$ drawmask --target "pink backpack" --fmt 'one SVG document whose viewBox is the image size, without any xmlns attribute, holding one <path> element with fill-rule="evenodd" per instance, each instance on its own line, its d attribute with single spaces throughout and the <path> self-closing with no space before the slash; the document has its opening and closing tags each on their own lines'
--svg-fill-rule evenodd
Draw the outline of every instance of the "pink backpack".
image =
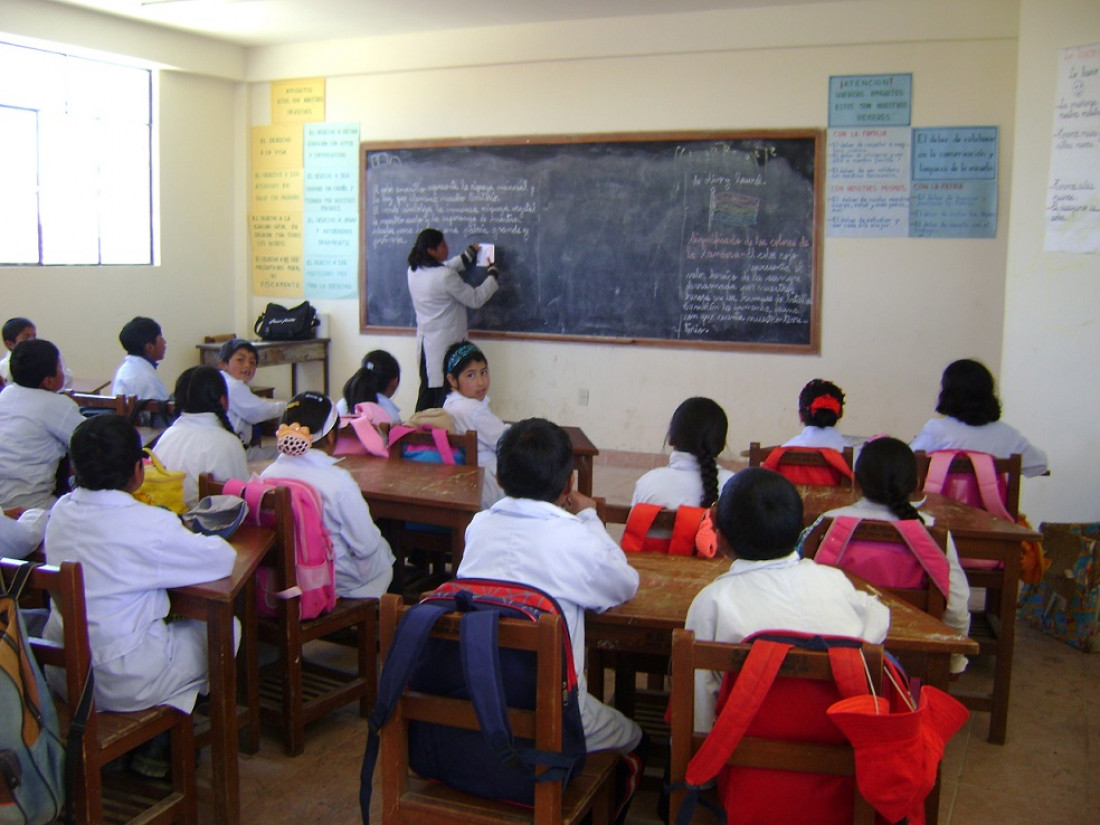
<svg viewBox="0 0 1100 825">
<path fill-rule="evenodd" d="M 278 591 L 274 568 L 264 565 L 257 570 L 258 597 L 257 612 L 264 616 L 276 616 L 278 600 L 300 597 L 300 619 L 312 619 L 333 609 L 336 603 L 334 555 L 331 538 L 323 523 L 321 497 L 311 485 L 300 480 L 284 478 L 262 478 L 254 474 L 248 482 L 232 479 L 224 483 L 224 493 L 243 497 L 249 506 L 249 520 L 256 524 L 270 527 L 274 523 L 270 511 L 263 513 L 260 505 L 264 495 L 277 487 L 289 488 L 294 526 L 294 542 L 296 586 L 283 591 Z"/>
<path fill-rule="evenodd" d="M 863 519 L 841 516 L 834 518 L 814 557 L 815 562 L 848 570 L 876 585 L 888 588 L 923 588 L 928 580 L 947 599 L 949 592 L 949 567 L 945 553 L 921 524 L 916 519 L 881 523 L 893 525 L 906 544 L 900 545 L 887 542 L 861 541 L 852 542 L 852 536 Z"/>
<path fill-rule="evenodd" d="M 442 463 L 454 465 L 465 461 L 464 451 L 450 446 L 447 430 L 426 423 L 415 427 L 403 424 L 392 427 L 389 434 L 389 444 L 391 448 L 400 445 L 404 458 L 433 463 Z M 405 436 L 417 432 L 425 432 L 431 435 L 435 446 L 408 444 L 399 444 Z"/>
<path fill-rule="evenodd" d="M 1016 520 L 1007 510 L 1005 504 L 1006 480 L 995 470 L 994 457 L 988 453 L 965 450 L 937 450 L 929 453 L 929 466 L 923 490 L 927 492 L 939 493 L 991 513 L 1014 524 Z M 955 457 L 960 454 L 969 457 L 975 473 L 950 473 L 949 468 Z"/>
<path fill-rule="evenodd" d="M 384 458 L 389 457 L 385 438 L 378 428 L 379 424 L 390 424 L 390 417 L 381 406 L 373 402 L 363 402 L 356 405 L 352 414 L 340 418 L 337 443 L 333 451 L 334 456 L 369 454 Z"/>
</svg>

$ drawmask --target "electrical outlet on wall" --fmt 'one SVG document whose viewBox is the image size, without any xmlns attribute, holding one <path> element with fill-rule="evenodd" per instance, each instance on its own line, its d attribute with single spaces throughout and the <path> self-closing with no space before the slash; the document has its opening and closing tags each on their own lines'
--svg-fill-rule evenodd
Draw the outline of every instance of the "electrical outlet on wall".
<svg viewBox="0 0 1100 825">
<path fill-rule="evenodd" d="M 588 405 L 589 399 L 589 389 L 579 389 L 578 391 L 577 402 L 578 406 L 585 407 Z"/>
</svg>

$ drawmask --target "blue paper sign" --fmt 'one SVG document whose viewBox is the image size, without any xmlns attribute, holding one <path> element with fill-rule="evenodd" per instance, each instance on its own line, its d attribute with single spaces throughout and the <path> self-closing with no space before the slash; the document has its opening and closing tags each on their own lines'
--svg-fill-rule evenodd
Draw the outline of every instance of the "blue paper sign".
<svg viewBox="0 0 1100 825">
<path fill-rule="evenodd" d="M 896 74 L 892 75 L 867 75 L 831 76 L 829 83 L 829 127 L 909 126 L 911 122 L 912 74 Z"/>
<path fill-rule="evenodd" d="M 912 177 L 914 181 L 973 180 L 996 181 L 998 169 L 998 126 L 983 127 L 918 128 L 913 130 L 912 147 Z"/>
</svg>

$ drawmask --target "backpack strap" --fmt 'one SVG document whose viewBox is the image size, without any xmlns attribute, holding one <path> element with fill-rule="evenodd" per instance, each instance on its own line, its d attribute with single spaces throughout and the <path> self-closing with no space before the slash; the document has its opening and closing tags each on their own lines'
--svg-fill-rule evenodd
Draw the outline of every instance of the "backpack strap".
<svg viewBox="0 0 1100 825">
<path fill-rule="evenodd" d="M 1015 519 L 1008 513 L 1005 505 L 999 477 L 994 464 L 994 456 L 988 453 L 964 450 L 936 450 L 929 454 L 929 466 L 924 485 L 923 492 L 944 493 L 949 480 L 949 467 L 957 455 L 964 455 L 969 458 L 973 467 L 978 490 L 983 509 L 998 517 L 1015 523 Z"/>
<path fill-rule="evenodd" d="M 629 512 L 620 545 L 625 552 L 641 552 L 647 549 L 647 536 L 655 518 L 662 508 L 658 504 L 640 503 L 634 505 Z M 651 552 L 654 548 L 648 548 Z"/>
<path fill-rule="evenodd" d="M 455 465 L 456 463 L 445 429 L 426 424 L 415 427 L 402 424 L 391 427 L 389 433 L 389 443 L 390 449 L 408 434 L 418 432 L 425 432 L 431 435 L 442 462 L 446 464 Z"/>
<path fill-rule="evenodd" d="M 696 536 L 703 519 L 707 512 L 706 508 L 683 505 L 677 509 L 669 550 L 669 555 L 690 556 L 694 554 Z"/>
<path fill-rule="evenodd" d="M 707 510 L 705 508 L 683 505 L 677 508 L 671 538 L 650 538 L 648 534 L 656 517 L 662 508 L 658 505 L 647 503 L 638 503 L 631 508 L 620 544 L 621 548 L 627 552 L 656 552 L 682 556 L 693 556 L 695 549 L 695 539 Z"/>
<path fill-rule="evenodd" d="M 813 448 L 785 447 L 781 446 L 773 449 L 761 465 L 763 468 L 784 474 L 784 470 L 780 470 L 781 458 L 787 452 L 818 452 L 828 465 L 828 468 L 812 467 L 803 467 L 807 481 L 797 481 L 794 483 L 821 483 L 808 480 L 811 475 L 818 475 L 812 471 L 826 469 L 831 470 L 834 475 L 834 483 L 838 478 L 853 479 L 853 471 L 841 453 L 831 448 Z"/>
<path fill-rule="evenodd" d="M 234 495 L 244 499 L 248 507 L 248 518 L 255 524 L 260 524 L 261 502 L 267 490 L 267 485 L 256 475 L 247 482 L 237 479 L 227 479 L 223 485 L 223 492 L 227 495 Z"/>
</svg>

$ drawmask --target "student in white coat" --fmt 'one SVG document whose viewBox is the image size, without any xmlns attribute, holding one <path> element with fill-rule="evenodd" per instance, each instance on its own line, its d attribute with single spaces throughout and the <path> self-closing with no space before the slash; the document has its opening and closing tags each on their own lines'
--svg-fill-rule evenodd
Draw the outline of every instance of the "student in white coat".
<svg viewBox="0 0 1100 825">
<path fill-rule="evenodd" d="M 249 474 L 244 446 L 230 425 L 226 412 L 228 405 L 226 383 L 221 371 L 209 366 L 195 366 L 184 371 L 177 380 L 174 393 L 176 405 L 181 415 L 156 441 L 155 454 L 168 469 L 185 472 L 184 499 L 189 509 L 198 502 L 198 476 L 206 472 L 219 481 L 234 479 L 248 480 Z"/>
<path fill-rule="evenodd" d="M 25 340 L 33 340 L 37 338 L 37 330 L 35 325 L 30 319 L 23 317 L 16 317 L 7 320 L 0 329 L 0 337 L 2 337 L 4 346 L 8 352 L 0 362 L 0 378 L 4 384 L 13 383 L 10 368 L 10 360 L 11 352 L 17 344 Z M 63 362 L 62 367 L 65 379 L 62 389 L 70 389 L 72 385 L 73 375 Z"/>
<path fill-rule="evenodd" d="M 254 443 L 254 427 L 262 422 L 281 417 L 287 402 L 263 398 L 253 393 L 249 385 L 258 367 L 258 353 L 254 345 L 244 339 L 233 339 L 224 343 L 219 352 L 219 367 L 227 384 L 228 406 L 227 414 L 232 428 L 247 447 Z M 271 454 L 253 456 L 249 457 L 272 459 Z"/>
<path fill-rule="evenodd" d="M 420 386 L 415 410 L 440 407 L 446 394 L 442 364 L 447 347 L 466 338 L 468 327 L 467 308 L 478 309 L 498 291 L 498 272 L 495 266 L 488 267 L 488 275 L 480 285 L 473 287 L 462 278 L 461 273 L 476 260 L 479 245 L 473 243 L 459 256 L 448 258 L 449 248 L 442 232 L 431 227 L 420 232 L 408 257 L 407 281 L 416 316 Z"/>
<path fill-rule="evenodd" d="M 16 518 L 10 517 L 5 513 L 0 513 L 0 557 L 23 559 L 30 555 L 42 543 L 50 511 L 36 508 L 23 510 Z"/>
<path fill-rule="evenodd" d="M 717 499 L 721 489 L 734 473 L 717 465 L 717 457 L 725 448 L 729 420 L 721 406 L 710 398 L 694 397 L 686 400 L 677 407 L 670 422 L 667 440 L 672 448 L 668 466 L 654 469 L 643 475 L 636 483 L 631 504 L 647 503 L 670 509 L 686 505 L 696 507 L 710 507 Z"/>
<path fill-rule="evenodd" d="M 337 413 L 343 416 L 353 414 L 357 403 L 376 403 L 383 408 L 393 425 L 400 424 L 402 420 L 400 410 L 392 399 L 400 384 L 401 372 L 399 364 L 392 354 L 383 350 L 371 350 L 363 357 L 360 368 L 344 385 L 341 398 L 337 401 Z"/>
<path fill-rule="evenodd" d="M 474 517 L 467 531 L 465 550 L 456 577 L 506 580 L 539 588 L 559 601 L 571 638 L 587 751 L 614 749 L 624 754 L 619 819 L 621 823 L 630 797 L 630 780 L 644 769 L 645 749 L 642 730 L 636 723 L 586 692 L 584 614 L 586 610 L 603 611 L 634 597 L 640 578 L 599 520 L 593 499 L 572 490 L 573 453 L 569 437 L 560 427 L 544 419 L 529 419 L 514 424 L 500 440 L 499 477 L 507 496 Z"/>
<path fill-rule="evenodd" d="M 818 518 L 845 516 L 884 521 L 914 520 L 925 521 L 910 501 L 910 497 L 917 488 L 918 476 L 917 463 L 912 451 L 903 441 L 889 437 L 881 437 L 865 443 L 855 466 L 855 477 L 863 497 L 855 504 L 825 512 Z M 967 636 L 971 625 L 968 605 L 970 591 L 966 576 L 961 566 L 953 539 L 948 532 L 946 552 L 949 572 L 946 605 L 942 621 Z M 951 673 L 961 673 L 967 666 L 966 656 L 953 653 L 950 664 Z M 803 535 L 813 531 L 811 526 Z"/>
<path fill-rule="evenodd" d="M 442 407 L 453 418 L 456 432 L 463 433 L 468 430 L 476 430 L 478 442 L 478 465 L 484 468 L 482 491 L 482 508 L 488 508 L 504 495 L 497 478 L 497 445 L 508 426 L 492 412 L 488 395 L 490 376 L 486 356 L 476 345 L 467 340 L 451 345 L 446 352 L 444 369 L 450 390 Z"/>
<path fill-rule="evenodd" d="M 156 371 L 158 363 L 165 357 L 166 343 L 158 323 L 150 318 L 138 316 L 125 324 L 119 335 L 119 340 L 127 354 L 115 374 L 111 394 L 133 396 L 141 400 L 167 400 L 169 396 L 166 386 Z"/>
<path fill-rule="evenodd" d="M 371 517 L 370 511 L 355 480 L 331 454 L 336 442 L 336 424 L 339 419 L 329 398 L 317 393 L 307 392 L 295 396 L 287 405 L 277 435 L 278 458 L 260 474 L 267 479 L 290 478 L 309 483 L 322 498 L 322 520 L 332 539 L 335 562 L 335 587 L 338 596 L 349 598 L 377 597 L 386 592 L 391 581 L 394 558 L 390 547 Z"/>
<path fill-rule="evenodd" d="M 45 536 L 46 561 L 52 565 L 71 560 L 82 563 L 97 707 L 102 710 L 135 711 L 166 703 L 186 713 L 192 712 L 198 694 L 208 692 L 206 625 L 199 620 L 169 619 L 170 605 L 166 589 L 219 579 L 231 573 L 236 553 L 224 539 L 190 532 L 173 512 L 139 502 L 131 495 L 144 481 L 141 440 L 134 426 L 122 416 L 104 415 L 87 419 L 74 431 L 70 448 L 77 489 L 59 499 L 52 512 Z M 62 641 L 61 614 L 51 613 L 45 629 L 46 639 Z M 165 752 L 158 753 L 156 769 L 142 768 L 146 775 L 167 774 Z M 137 754 L 130 766 L 136 769 Z"/>
<path fill-rule="evenodd" d="M 999 400 L 995 393 L 993 376 L 982 363 L 969 359 L 962 359 L 949 364 L 943 372 L 936 412 L 946 417 L 930 419 L 909 446 L 914 450 L 931 451 L 949 449 L 971 450 L 989 453 L 999 458 L 1007 458 L 1016 452 L 1022 455 L 1022 474 L 1026 476 L 1046 474 L 1048 467 L 1047 456 L 1042 450 L 1034 446 L 1014 428 L 1000 420 L 1001 409 Z"/>
<path fill-rule="evenodd" d="M 798 403 L 800 421 L 804 426 L 803 432 L 781 445 L 787 447 L 827 448 L 842 452 L 847 445 L 845 437 L 836 429 L 836 425 L 843 415 L 843 410 L 845 397 L 843 391 L 834 383 L 821 379 L 813 379 L 804 386 L 800 393 Z"/>
<path fill-rule="evenodd" d="M 72 398 L 56 393 L 65 381 L 58 351 L 51 342 L 41 339 L 23 341 L 12 351 L 11 364 L 14 382 L 0 393 L 0 508 L 48 508 L 53 505 L 58 464 L 68 451 L 70 435 L 84 419 Z"/>
</svg>

